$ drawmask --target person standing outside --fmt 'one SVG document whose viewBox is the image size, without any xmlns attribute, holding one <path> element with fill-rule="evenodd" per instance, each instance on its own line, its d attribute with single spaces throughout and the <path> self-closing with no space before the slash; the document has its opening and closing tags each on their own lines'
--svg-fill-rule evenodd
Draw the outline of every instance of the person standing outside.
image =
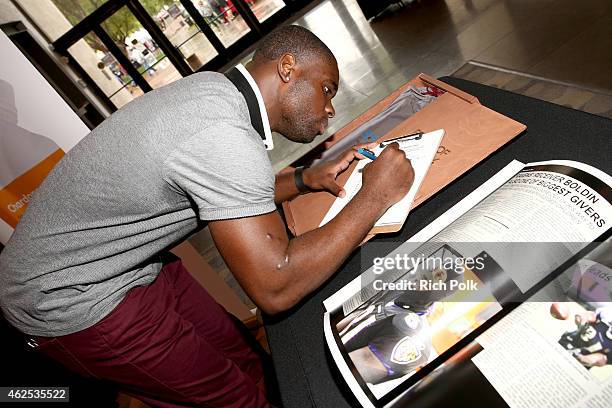
<svg viewBox="0 0 612 408">
<path fill-rule="evenodd" d="M 217 28 L 219 26 L 214 13 L 213 9 L 208 0 L 198 0 L 197 7 L 199 12 L 204 18 L 207 24 L 212 27 Z"/>
</svg>

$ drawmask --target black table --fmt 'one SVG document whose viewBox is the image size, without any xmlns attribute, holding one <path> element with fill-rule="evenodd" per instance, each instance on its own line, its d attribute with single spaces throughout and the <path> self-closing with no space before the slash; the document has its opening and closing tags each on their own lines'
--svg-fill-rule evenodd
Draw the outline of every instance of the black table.
<svg viewBox="0 0 612 408">
<path fill-rule="evenodd" d="M 396 234 L 376 237 L 372 242 L 393 242 L 399 245 L 451 207 L 514 159 L 524 162 L 563 159 L 580 161 L 598 168 L 612 175 L 612 120 L 452 77 L 443 77 L 443 81 L 476 96 L 482 104 L 527 125 L 527 131 L 469 171 L 412 212 L 402 230 Z M 265 319 L 267 334 L 284 406 L 288 408 L 313 406 L 334 408 L 358 406 L 335 366 L 325 344 L 323 329 L 323 301 L 366 269 L 361 264 L 360 250 L 356 250 L 348 259 L 337 274 L 321 287 L 289 312 L 277 317 Z M 483 395 L 473 387 L 456 384 L 448 384 L 448 388 L 440 391 L 440 401 L 429 400 L 428 404 L 439 405 L 444 398 L 444 405 L 464 405 L 482 406 Z M 469 381 L 480 374 L 472 371 L 465 373 L 464 380 Z M 500 398 L 490 394 L 487 399 L 492 402 Z M 448 399 L 449 388 L 453 388 L 452 399 Z"/>
</svg>

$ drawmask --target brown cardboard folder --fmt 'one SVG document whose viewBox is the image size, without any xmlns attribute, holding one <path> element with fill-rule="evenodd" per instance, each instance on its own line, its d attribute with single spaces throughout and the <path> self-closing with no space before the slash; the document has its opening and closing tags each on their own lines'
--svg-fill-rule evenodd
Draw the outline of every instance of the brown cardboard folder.
<svg viewBox="0 0 612 408">
<path fill-rule="evenodd" d="M 477 98 L 427 75 L 420 74 L 383 99 L 338 131 L 324 142 L 324 149 L 331 146 L 386 108 L 402 92 L 409 86 L 423 87 L 427 86 L 441 89 L 446 92 L 384 135 L 382 140 L 407 134 L 417 131 L 428 132 L 442 128 L 446 132 L 430 168 L 415 198 L 412 209 L 429 198 L 448 184 L 526 129 L 525 125 L 502 115 L 480 104 Z M 336 198 L 328 192 L 316 192 L 300 196 L 293 200 L 282 204 L 288 226 L 296 236 L 317 228 Z M 375 228 L 369 234 L 399 231 L 403 224 Z M 343 186 L 356 165 L 354 162 L 337 180 Z"/>
</svg>

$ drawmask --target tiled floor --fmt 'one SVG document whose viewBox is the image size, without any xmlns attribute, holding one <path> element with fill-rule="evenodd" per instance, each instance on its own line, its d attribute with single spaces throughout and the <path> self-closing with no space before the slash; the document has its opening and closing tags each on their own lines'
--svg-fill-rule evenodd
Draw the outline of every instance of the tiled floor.
<svg viewBox="0 0 612 408">
<path fill-rule="evenodd" d="M 301 145 L 289 142 L 279 136 L 275 138 L 275 148 L 270 154 L 275 169 L 279 170 L 295 161 L 318 143 L 419 72 L 425 72 L 433 76 L 450 75 L 471 60 L 590 88 L 602 96 L 604 103 L 609 100 L 606 95 L 612 95 L 612 0 L 425 0 L 415 1 L 403 8 L 392 6 L 388 12 L 371 22 L 366 21 L 355 0 L 328 0 L 321 3 L 295 22 L 310 29 L 328 44 L 338 59 L 341 77 L 340 91 L 334 100 L 337 116 L 331 122 L 327 133 L 309 145 Z M 214 266 L 232 286 L 237 287 L 223 263 L 213 257 Z M 191 240 L 200 249 L 210 246 L 210 236 L 205 231 Z M 542 85 L 541 92 L 547 92 L 546 85 Z M 603 111 L 609 110 L 598 106 Z"/>
<path fill-rule="evenodd" d="M 599 91 L 568 83 L 547 79 L 532 75 L 475 62 L 468 62 L 451 76 L 460 78 L 535 98 L 560 105 L 605 117 L 612 119 L 612 93 L 604 91 Z"/>
</svg>

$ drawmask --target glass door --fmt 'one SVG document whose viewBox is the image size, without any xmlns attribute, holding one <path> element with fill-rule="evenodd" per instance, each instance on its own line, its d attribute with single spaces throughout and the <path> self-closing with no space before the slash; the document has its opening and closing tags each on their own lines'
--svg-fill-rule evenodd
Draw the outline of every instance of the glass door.
<svg viewBox="0 0 612 408">
<path fill-rule="evenodd" d="M 112 40 L 123 55 L 146 81 L 153 90 L 181 78 L 182 76 L 158 44 L 153 39 L 149 32 L 143 26 L 128 7 L 124 6 L 101 24 L 102 28 Z"/>
<path fill-rule="evenodd" d="M 278 12 L 286 8 L 286 3 L 282 0 L 237 0 L 242 1 L 248 5 L 257 19 L 260 23 L 265 21 L 272 16 Z"/>
<path fill-rule="evenodd" d="M 128 72 L 128 68 L 119 62 L 95 33 L 91 32 L 82 39 L 78 41 L 68 49 L 68 53 L 76 61 L 95 83 L 104 94 L 113 104 L 117 108 L 121 107 L 144 93 L 143 89 L 136 83 L 134 79 Z"/>
<path fill-rule="evenodd" d="M 142 5 L 148 14 L 174 47 L 179 51 L 181 55 L 189 65 L 192 71 L 196 71 L 219 55 L 219 53 L 197 24 L 196 20 L 181 2 L 172 0 L 160 0 L 155 2 L 147 1 L 141 1 Z"/>
<path fill-rule="evenodd" d="M 226 49 L 243 37 L 252 31 L 242 15 L 231 0 L 191 0 L 196 9 Z"/>
<path fill-rule="evenodd" d="M 69 6 L 73 0 L 44 0 L 66 21 L 59 32 L 65 32 L 53 41 L 54 50 L 67 57 L 70 63 L 75 65 L 76 70 L 111 110 L 115 110 L 142 94 L 172 82 L 197 71 L 219 69 L 256 42 L 264 35 L 278 25 L 290 14 L 306 4 L 307 0 L 78 0 L 84 10 L 74 10 Z"/>
</svg>

